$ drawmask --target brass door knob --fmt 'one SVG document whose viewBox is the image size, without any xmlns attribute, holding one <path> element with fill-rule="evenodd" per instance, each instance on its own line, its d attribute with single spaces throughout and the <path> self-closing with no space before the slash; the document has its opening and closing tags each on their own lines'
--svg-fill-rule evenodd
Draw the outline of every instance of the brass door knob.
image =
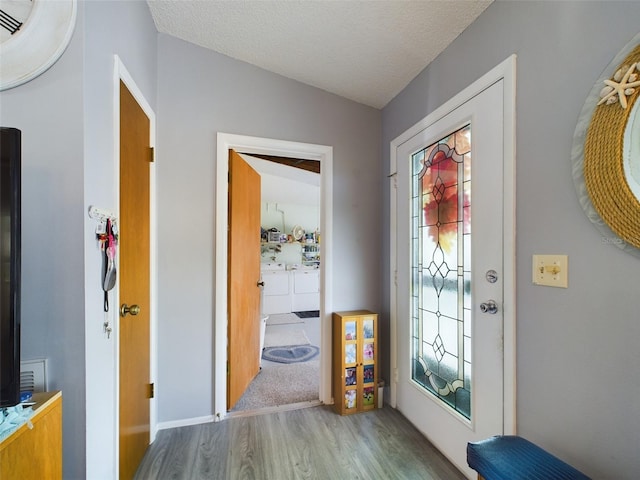
<svg viewBox="0 0 640 480">
<path fill-rule="evenodd" d="M 120 314 L 123 318 L 124 317 L 128 314 L 132 315 L 133 316 L 138 315 L 140 311 L 140 307 L 139 306 L 134 304 L 134 305 L 129 306 L 126 304 L 122 304 L 121 308 L 120 309 Z"/>
</svg>

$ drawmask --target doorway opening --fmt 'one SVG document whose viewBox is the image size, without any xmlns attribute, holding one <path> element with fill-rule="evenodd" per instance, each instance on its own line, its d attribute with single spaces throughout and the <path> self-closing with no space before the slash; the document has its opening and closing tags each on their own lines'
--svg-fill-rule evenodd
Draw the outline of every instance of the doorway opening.
<svg viewBox="0 0 640 480">
<path fill-rule="evenodd" d="M 319 375 L 316 398 L 318 403 L 332 403 L 330 383 L 330 356 L 331 274 L 332 206 L 332 147 L 327 146 L 220 133 L 217 139 L 216 244 L 214 340 L 214 409 L 216 422 L 235 413 L 227 411 L 227 338 L 228 324 L 227 285 L 228 261 L 227 227 L 228 223 L 228 191 L 229 149 L 266 161 L 273 167 L 277 164 L 318 165 L 320 170 L 319 191 L 319 221 L 318 230 L 322 235 L 322 259 L 316 271 L 319 283 L 318 316 L 314 318 L 295 320 L 291 324 L 283 323 L 273 325 L 274 329 L 294 335 L 297 329 L 312 328 L 304 324 L 313 322 L 313 343 L 319 347 L 318 363 Z M 272 407 L 278 409 L 299 408 L 299 405 Z M 302 251 L 302 244 L 290 243 Z M 284 232 L 280 234 L 294 236 L 294 232 Z M 292 312 L 283 312 L 294 316 L 292 304 Z M 288 275 L 292 275 L 291 271 L 284 270 Z M 303 264 L 301 255 L 299 266 Z M 287 230 L 285 225 L 280 230 Z"/>
<path fill-rule="evenodd" d="M 260 252 L 260 369 L 236 403 L 229 406 L 229 416 L 249 415 L 284 409 L 304 408 L 319 405 L 320 353 L 321 336 L 319 308 L 320 304 L 319 271 L 321 263 L 320 194 L 321 164 L 316 160 L 238 153 L 260 176 Z M 235 371 L 230 364 L 230 376 Z M 227 268 L 234 269 L 235 265 L 230 264 Z"/>
</svg>

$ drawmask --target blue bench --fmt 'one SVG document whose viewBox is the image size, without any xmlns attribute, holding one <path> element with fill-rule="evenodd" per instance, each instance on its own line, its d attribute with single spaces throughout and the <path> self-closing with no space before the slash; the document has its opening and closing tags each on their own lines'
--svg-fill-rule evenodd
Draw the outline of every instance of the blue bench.
<svg viewBox="0 0 640 480">
<path fill-rule="evenodd" d="M 478 480 L 590 480 L 590 478 L 566 463 L 525 439 L 517 436 L 497 436 L 477 442 L 470 442 L 467 446 L 467 464 L 478 473 Z"/>
</svg>

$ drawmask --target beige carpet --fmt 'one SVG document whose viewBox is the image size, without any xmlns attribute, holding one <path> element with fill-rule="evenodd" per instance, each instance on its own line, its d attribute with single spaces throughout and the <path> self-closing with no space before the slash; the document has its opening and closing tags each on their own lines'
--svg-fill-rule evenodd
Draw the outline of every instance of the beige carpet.
<svg viewBox="0 0 640 480">
<path fill-rule="evenodd" d="M 303 320 L 293 313 L 284 313 L 282 314 L 269 314 L 267 321 L 267 325 L 295 324 L 301 323 L 305 322 Z"/>
<path fill-rule="evenodd" d="M 319 360 L 312 360 L 307 362 L 284 365 L 271 365 L 263 368 L 250 385 L 231 411 L 236 412 L 246 410 L 254 410 L 262 408 L 278 406 L 301 402 L 319 400 Z"/>
<path fill-rule="evenodd" d="M 286 346 L 307 345 L 311 344 L 304 330 L 290 330 L 279 332 L 274 332 L 268 328 L 266 329 L 264 347 L 265 348 L 280 346 Z"/>
</svg>

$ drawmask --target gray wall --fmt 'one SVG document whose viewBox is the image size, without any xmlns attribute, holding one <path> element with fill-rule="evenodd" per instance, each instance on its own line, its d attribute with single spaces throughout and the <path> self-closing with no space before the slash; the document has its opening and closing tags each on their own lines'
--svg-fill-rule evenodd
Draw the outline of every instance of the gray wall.
<svg viewBox="0 0 640 480">
<path fill-rule="evenodd" d="M 640 469 L 640 350 L 638 346 L 640 327 L 637 311 L 639 259 L 609 245 L 582 212 L 572 183 L 570 153 L 577 117 L 594 82 L 615 55 L 638 32 L 639 2 L 507 2 L 499 1 L 491 5 L 463 34 L 383 110 L 382 154 L 385 170 L 389 163 L 389 142 L 514 52 L 517 56 L 517 387 L 517 420 L 519 433 L 575 465 L 594 478 L 632 479 Z M 557 253 L 569 255 L 569 289 L 532 286 L 531 278 L 531 256 L 535 253 Z M 388 223 L 389 188 L 383 179 L 385 218 Z M 390 248 L 385 238 L 382 258 L 386 257 Z M 388 273 L 382 291 L 389 291 Z"/>
<path fill-rule="evenodd" d="M 84 27 L 81 10 L 71 43 L 61 58 L 51 68 L 31 82 L 0 93 L 0 125 L 19 128 L 22 132 L 22 323 L 21 342 L 23 359 L 49 358 L 49 389 L 63 391 L 64 469 L 65 478 L 82 478 L 84 470 L 85 412 L 84 287 L 83 189 L 83 82 L 82 67 Z"/>
<path fill-rule="evenodd" d="M 49 358 L 49 388 L 63 391 L 64 479 L 115 478 L 115 351 L 114 334 L 109 341 L 103 333 L 102 293 L 100 287 L 100 258 L 95 239 L 95 222 L 87 217 L 87 206 L 94 205 L 113 211 L 116 205 L 114 178 L 112 77 L 114 52 L 120 56 L 150 103 L 156 104 L 156 31 L 145 2 L 79 2 L 77 22 L 71 43 L 61 58 L 46 72 L 29 83 L 0 93 L 0 125 L 21 128 L 23 135 L 22 251 L 22 359 Z"/>
<path fill-rule="evenodd" d="M 89 219 L 86 213 L 90 204 L 117 213 L 117 184 L 114 145 L 114 57 L 116 53 L 153 110 L 156 106 L 157 33 L 146 2 L 93 1 L 85 3 L 84 108 L 85 161 L 84 181 L 85 185 L 83 210 L 85 243 L 85 290 L 86 393 L 86 478 L 115 478 L 117 439 L 114 427 L 117 410 L 116 368 L 117 302 L 115 288 L 110 294 L 110 311 L 108 315 L 114 329 L 109 339 L 104 333 L 103 295 L 100 282 L 101 270 L 101 256 L 95 240 L 96 221 Z"/>
<path fill-rule="evenodd" d="M 159 329 L 159 418 L 161 422 L 211 415 L 214 203 L 215 193 L 215 135 L 218 131 L 330 145 L 334 146 L 334 307 L 340 309 L 365 307 L 380 311 L 387 322 L 388 188 L 386 177 L 390 141 L 512 53 L 518 53 L 517 143 L 518 153 L 518 420 L 520 433 L 566 459 L 595 478 L 630 478 L 639 469 L 640 418 L 637 338 L 640 333 L 633 302 L 639 294 L 637 284 L 638 259 L 607 245 L 582 213 L 573 190 L 569 158 L 575 121 L 589 90 L 611 58 L 637 31 L 639 3 L 496 2 L 383 111 L 380 134 L 380 112 L 162 35 L 156 46 L 154 29 L 145 2 L 81 2 L 76 32 L 67 52 L 50 70 L 28 84 L 0 93 L 0 124 L 23 129 L 23 357 L 49 357 L 51 388 L 64 390 L 65 478 L 111 478 L 114 450 L 113 343 L 102 336 L 98 283 L 99 267 L 91 223 L 86 216 L 87 205 L 115 208 L 110 83 L 113 53 L 118 53 L 158 115 Z M 567 253 L 570 258 L 569 290 L 531 286 L 532 253 Z"/>
<path fill-rule="evenodd" d="M 216 133 L 222 132 L 334 146 L 334 307 L 338 309 L 365 308 L 376 310 L 380 307 L 379 255 L 382 199 L 378 193 L 380 161 L 380 112 L 165 35 L 160 35 L 158 47 L 158 153 L 157 159 L 159 279 L 159 379 L 159 422 L 165 422 L 212 415 L 213 342 L 214 248 Z"/>
<path fill-rule="evenodd" d="M 89 204 L 114 211 L 117 205 L 113 143 L 113 55 L 117 53 L 158 117 L 158 196 L 160 304 L 159 337 L 160 368 L 158 386 L 159 422 L 211 415 L 212 344 L 215 135 L 219 131 L 330 145 L 334 146 L 334 184 L 336 261 L 345 267 L 335 268 L 335 306 L 341 308 L 379 308 L 380 288 L 375 257 L 381 246 L 377 237 L 382 199 L 375 195 L 380 158 L 380 112 L 168 37 L 160 37 L 160 63 L 157 69 L 157 35 L 145 2 L 80 2 L 75 35 L 66 53 L 50 70 L 28 84 L 0 93 L 0 124 L 23 130 L 23 358 L 49 358 L 50 388 L 64 390 L 64 478 L 113 478 L 115 470 L 115 342 L 104 335 L 100 285 L 100 260 L 95 241 L 95 222 L 86 216 Z"/>
</svg>

